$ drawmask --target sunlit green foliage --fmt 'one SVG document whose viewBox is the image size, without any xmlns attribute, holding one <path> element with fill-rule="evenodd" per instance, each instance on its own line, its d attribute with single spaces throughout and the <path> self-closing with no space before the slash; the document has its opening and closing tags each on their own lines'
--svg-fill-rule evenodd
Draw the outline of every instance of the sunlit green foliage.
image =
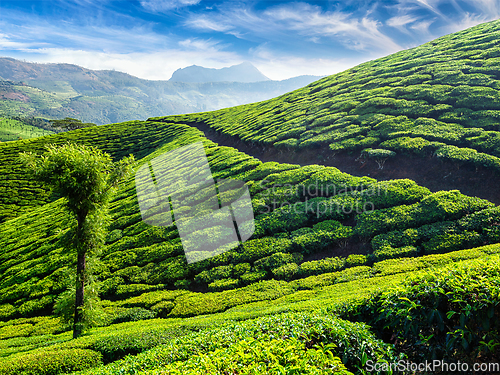
<svg viewBox="0 0 500 375">
<path fill-rule="evenodd" d="M 201 123 L 265 148 L 274 146 L 287 151 L 312 148 L 327 155 L 347 151 L 355 158 L 372 153 L 375 158 L 403 155 L 433 157 L 495 168 L 500 155 L 498 141 L 498 59 L 496 49 L 498 20 L 383 59 L 372 61 L 273 100 L 213 112 L 110 125 L 0 145 L 0 167 L 6 178 L 0 182 L 0 233 L 0 357 L 0 369 L 15 365 L 23 357 L 51 351 L 81 349 L 98 353 L 94 365 L 117 361 L 89 370 L 89 374 L 116 374 L 139 371 L 149 374 L 187 372 L 200 365 L 210 374 L 218 363 L 222 369 L 233 370 L 233 357 L 242 368 L 254 371 L 260 365 L 247 358 L 254 346 L 270 366 L 260 371 L 288 371 L 293 365 L 319 369 L 342 362 L 349 372 L 358 372 L 367 359 L 392 360 L 419 351 L 453 360 L 461 356 L 497 359 L 498 318 L 498 257 L 500 237 L 498 209 L 490 202 L 453 191 L 432 192 L 409 180 L 376 181 L 372 178 L 347 175 L 335 168 L 318 165 L 303 166 L 260 161 L 231 148 L 217 146 L 188 124 Z M 133 179 L 128 179 L 113 198 L 110 211 L 112 218 L 100 268 L 96 270 L 105 314 L 103 326 L 72 342 L 59 321 L 49 316 L 57 297 L 64 291 L 67 272 L 75 263 L 63 250 L 71 217 L 63 212 L 62 202 L 28 179 L 15 162 L 19 151 L 41 152 L 46 143 L 62 144 L 68 141 L 96 146 L 117 160 L 132 152 L 140 165 L 165 152 L 202 140 L 214 178 L 234 178 L 248 182 L 257 227 L 252 238 L 234 249 L 188 266 L 176 227 L 151 227 L 141 220 Z M 367 321 L 381 339 L 395 338 L 397 354 L 362 327 L 331 317 L 340 313 L 345 319 Z M 388 290 L 411 276 L 409 283 L 394 292 Z M 457 330 L 440 328 L 439 316 Z M 470 50 L 467 40 L 482 44 L 479 50 Z M 489 340 L 482 342 L 476 330 Z M 458 300 L 462 292 L 470 299 Z"/>
<path fill-rule="evenodd" d="M 340 73 L 322 79 L 303 88 L 270 100 L 207 113 L 161 118 L 155 120 L 205 124 L 218 131 L 264 147 L 272 146 L 287 150 L 314 149 L 326 156 L 340 152 L 360 152 L 368 147 L 375 149 L 385 148 L 400 153 L 414 153 L 419 156 L 430 155 L 445 145 L 459 147 L 458 151 L 452 154 L 445 148 L 438 153 L 440 157 L 456 161 L 458 152 L 461 162 L 484 166 L 500 172 L 500 85 L 498 49 L 496 42 L 500 34 L 500 21 L 496 20 L 458 33 L 447 35 L 420 46 L 364 63 Z"/>
<path fill-rule="evenodd" d="M 484 360 L 494 358 L 498 350 L 497 345 L 500 329 L 497 317 L 500 304 L 498 291 L 500 287 L 499 271 L 500 267 L 500 258 L 496 255 L 486 258 L 452 264 L 441 269 L 431 270 L 409 278 L 402 287 L 386 293 L 379 293 L 366 304 L 353 307 L 349 313 L 350 316 L 356 315 L 379 330 L 390 331 L 397 336 L 399 350 L 406 352 L 413 361 L 445 358 L 471 362 L 480 357 Z"/>
<path fill-rule="evenodd" d="M 25 123 L 17 119 L 7 118 L 0 118 L 0 141 L 2 142 L 15 140 L 22 139 L 32 138 L 50 134 L 54 133 L 49 130 L 33 126 Z"/>
</svg>

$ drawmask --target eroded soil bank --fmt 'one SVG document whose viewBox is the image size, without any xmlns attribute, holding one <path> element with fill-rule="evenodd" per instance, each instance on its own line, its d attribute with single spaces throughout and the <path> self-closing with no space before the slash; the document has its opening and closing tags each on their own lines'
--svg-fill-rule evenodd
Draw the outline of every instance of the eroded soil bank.
<svg viewBox="0 0 500 375">
<path fill-rule="evenodd" d="M 420 157 L 413 155 L 398 154 L 395 158 L 387 160 L 381 170 L 375 161 L 369 160 L 364 162 L 356 160 L 359 156 L 360 152 L 345 152 L 334 155 L 327 149 L 310 149 L 291 152 L 281 151 L 271 146 L 253 145 L 238 138 L 216 132 L 203 123 L 189 123 L 193 126 L 204 132 L 207 138 L 223 146 L 233 147 L 259 159 L 264 162 L 271 161 L 303 165 L 318 164 L 335 167 L 344 172 L 357 176 L 368 176 L 381 180 L 408 178 L 433 191 L 456 189 L 469 196 L 475 196 L 486 199 L 496 204 L 500 204 L 500 175 L 495 172 L 485 168 L 477 168 L 471 165 L 461 165 L 448 161 L 442 160 L 434 156 Z"/>
</svg>

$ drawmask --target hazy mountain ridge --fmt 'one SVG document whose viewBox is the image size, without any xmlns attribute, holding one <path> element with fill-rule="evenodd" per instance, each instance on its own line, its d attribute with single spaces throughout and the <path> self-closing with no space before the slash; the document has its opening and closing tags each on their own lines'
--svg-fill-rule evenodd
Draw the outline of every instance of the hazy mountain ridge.
<svg viewBox="0 0 500 375">
<path fill-rule="evenodd" d="M 0 103 L 0 113 L 5 115 L 18 114 L 35 115 L 58 118 L 66 116 L 76 117 L 88 122 L 100 124 L 147 118 L 153 116 L 188 113 L 214 110 L 269 99 L 304 86 L 320 78 L 315 76 L 301 76 L 281 81 L 241 82 L 185 82 L 144 80 L 121 72 L 106 70 L 96 71 L 69 64 L 41 64 L 24 62 L 10 58 L 0 58 L 0 76 L 4 81 L 13 81 L 0 87 L 0 94 L 4 100 Z"/>
<path fill-rule="evenodd" d="M 224 68 L 218 69 L 205 68 L 200 66 L 194 65 L 176 70 L 169 81 L 174 82 L 244 82 L 248 83 L 253 82 L 269 81 L 270 79 L 264 75 L 254 66 L 250 62 L 245 62 L 240 64 Z"/>
</svg>

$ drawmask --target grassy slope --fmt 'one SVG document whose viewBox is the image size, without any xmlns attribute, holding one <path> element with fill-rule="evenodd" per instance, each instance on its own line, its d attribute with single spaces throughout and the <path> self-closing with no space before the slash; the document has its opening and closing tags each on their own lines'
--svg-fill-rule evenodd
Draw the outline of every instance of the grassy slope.
<svg viewBox="0 0 500 375">
<path fill-rule="evenodd" d="M 10 119 L 0 118 L 0 141 L 2 142 L 15 140 L 28 138 L 33 138 L 50 134 L 54 133 L 53 132 L 43 129 L 38 128 L 30 125 L 27 125 L 19 121 Z"/>
<path fill-rule="evenodd" d="M 433 194 L 409 181 L 393 181 L 383 185 L 372 179 L 352 177 L 333 168 L 264 163 L 230 148 L 218 146 L 204 139 L 201 132 L 181 123 L 191 121 L 193 117 L 176 117 L 169 124 L 166 120 L 115 124 L 0 145 L 0 164 L 3 174 L 0 213 L 5 220 L 0 225 L 0 315 L 2 319 L 3 356 L 29 351 L 44 343 L 65 341 L 67 336 L 40 336 L 61 331 L 61 324 L 49 317 L 29 318 L 50 313 L 54 300 L 67 286 L 66 273 L 74 262 L 74 256 L 64 253 L 62 244 L 72 219 L 65 214 L 59 201 L 50 198 L 45 190 L 28 179 L 16 159 L 20 151 L 42 152 L 44 143 L 80 142 L 94 145 L 112 154 L 116 160 L 132 152 L 141 164 L 161 153 L 203 139 L 215 178 L 233 177 L 247 181 L 251 190 L 257 227 L 254 237 L 240 248 L 202 262 L 187 266 L 175 228 L 150 227 L 141 221 L 132 178 L 122 185 L 112 204 L 112 232 L 103 251 L 102 264 L 98 271 L 108 322 L 158 316 L 171 318 L 164 323 L 177 325 L 176 318 L 221 313 L 196 320 L 211 324 L 225 318 L 246 319 L 274 312 L 308 310 L 364 299 L 377 288 L 392 285 L 404 277 L 402 273 L 470 258 L 480 258 L 498 251 L 498 246 L 456 253 L 451 251 L 500 241 L 496 224 L 500 218 L 499 210 L 488 202 L 464 196 L 456 192 L 441 192 Z M 360 190 L 317 198 L 315 202 L 349 204 L 374 203 L 376 210 L 372 213 L 331 214 L 291 216 L 281 209 L 267 214 L 261 212 L 272 200 L 290 200 L 290 193 L 280 188 L 270 196 L 266 195 L 261 183 L 264 179 L 272 183 L 311 184 L 316 182 L 346 186 L 387 187 L 387 193 L 374 195 Z M 283 105 L 282 99 L 252 106 Z M 260 128 L 261 134 L 269 134 L 282 128 Z M 104 335 L 120 327 L 112 326 L 99 331 Z M 220 292 L 209 293 L 196 291 L 207 288 Z M 314 199 L 314 194 L 291 199 Z M 359 253 L 357 257 L 345 258 L 352 251 Z M 280 122 L 279 118 L 271 117 L 268 121 Z M 223 111 L 212 115 L 215 120 Z M 13 336 L 29 337 L 17 340 Z M 322 262 L 313 260 L 326 257 Z"/>
<path fill-rule="evenodd" d="M 163 121 L 177 121 L 209 126 L 218 131 L 252 143 L 297 151 L 311 148 L 326 158 L 342 151 L 355 151 L 354 160 L 364 148 L 381 148 L 403 153 L 415 154 L 421 157 L 435 154 L 439 157 L 486 166 L 500 172 L 500 49 L 497 43 L 500 33 L 500 21 L 493 21 L 453 34 L 442 37 L 421 46 L 368 62 L 310 84 L 306 87 L 272 100 L 212 112 L 175 117 L 166 117 Z"/>
<path fill-rule="evenodd" d="M 304 340 L 310 329 L 316 334 L 325 328 L 326 320 L 337 319 L 331 316 L 369 302 L 372 294 L 390 290 L 407 277 L 425 273 L 428 267 L 446 267 L 461 261 L 466 266 L 472 266 L 475 259 L 495 260 L 487 255 L 500 252 L 499 245 L 487 247 L 419 258 L 383 262 L 373 267 L 373 277 L 356 279 L 329 286 L 320 286 L 295 292 L 270 303 L 266 301 L 242 305 L 222 313 L 182 319 L 156 319 L 116 324 L 93 330 L 79 340 L 71 340 L 70 332 L 60 333 L 61 327 L 55 318 L 45 317 L 13 320 L 0 324 L 0 369 L 15 374 L 17 364 L 29 356 L 38 355 L 50 358 L 60 357 L 64 350 L 75 348 L 104 353 L 107 362 L 121 358 L 128 353 L 133 354 L 160 345 L 151 351 L 86 372 L 90 374 L 120 374 L 129 371 L 161 369 L 173 361 L 187 358 L 179 352 L 179 346 L 193 354 L 209 353 L 217 348 L 224 347 L 239 339 L 252 337 L 269 342 L 270 338 L 261 336 L 254 331 L 266 321 L 273 320 L 272 326 L 268 328 L 269 335 L 278 328 L 274 336 L 286 339 L 291 336 Z M 350 352 L 357 356 L 356 345 L 363 344 L 344 332 L 340 334 L 350 339 Z M 310 328 L 303 325 L 304 321 L 311 318 L 318 321 Z M 138 305 L 138 299 L 131 298 L 128 303 Z M 327 343 L 329 338 L 323 337 L 323 343 Z M 230 323 L 243 320 L 243 323 Z M 197 338 L 206 344 L 201 345 Z M 178 367 L 183 362 L 177 362 Z M 334 342 L 339 343 L 338 337 Z M 32 361 L 31 368 L 35 367 Z"/>
<path fill-rule="evenodd" d="M 112 233 L 103 252 L 103 265 L 99 272 L 104 296 L 121 299 L 147 291 L 166 288 L 178 289 L 182 285 L 220 290 L 247 285 L 245 292 L 249 295 L 240 300 L 236 293 L 227 295 L 227 301 L 220 305 L 216 299 L 203 297 L 203 293 L 192 293 L 179 297 L 165 313 L 171 316 L 186 316 L 220 311 L 243 302 L 278 297 L 273 280 L 265 281 L 260 292 L 252 286 L 256 281 L 271 279 L 294 279 L 325 272 L 366 265 L 387 258 L 449 251 L 481 244 L 499 242 L 494 224 L 499 215 L 498 210 L 486 201 L 467 197 L 455 192 L 430 194 L 428 190 L 405 180 L 388 182 L 388 190 L 373 198 L 371 190 L 344 195 L 340 194 L 315 199 L 323 203 L 354 204 L 373 201 L 378 210 L 371 213 L 356 213 L 328 212 L 291 215 L 285 210 L 262 213 L 268 201 L 290 199 L 287 191 L 277 191 L 269 196 L 260 183 L 263 179 L 311 184 L 320 179 L 329 183 L 353 186 L 363 183 L 370 186 L 385 187 L 372 179 L 352 177 L 335 169 L 320 166 L 300 168 L 296 166 L 261 162 L 237 151 L 205 141 L 206 149 L 215 178 L 240 178 L 249 182 L 256 218 L 256 230 L 252 240 L 246 242 L 243 247 L 208 260 L 187 265 L 175 227 L 152 227 L 142 222 L 132 178 L 123 185 L 112 204 L 111 211 L 113 219 L 110 229 Z M 41 199 L 39 207 L 1 224 L 1 302 L 5 317 L 28 316 L 50 311 L 55 298 L 65 287 L 65 272 L 74 261 L 72 254 L 64 254 L 62 245 L 67 228 L 72 222 L 63 211 L 59 200 L 45 205 Z M 12 148 L 11 155 L 23 150 L 39 151 L 43 142 L 64 142 L 70 139 L 99 146 L 119 158 L 132 151 L 137 157 L 146 156 L 142 163 L 160 153 L 203 138 L 199 131 L 184 125 L 175 125 L 135 122 L 88 129 L 9 144 L 5 148 Z M 345 238 L 364 252 L 374 253 L 349 260 L 342 257 L 323 262 L 303 262 L 308 259 L 345 254 L 341 238 Z M 403 243 L 397 240 L 402 236 L 390 230 L 411 230 L 413 234 Z M 155 129 L 161 135 L 154 145 L 149 129 Z M 21 177 L 24 173 L 11 158 L 11 165 Z M 32 188 L 29 193 L 39 197 Z M 23 198 L 23 194 L 17 191 L 17 196 Z"/>
</svg>

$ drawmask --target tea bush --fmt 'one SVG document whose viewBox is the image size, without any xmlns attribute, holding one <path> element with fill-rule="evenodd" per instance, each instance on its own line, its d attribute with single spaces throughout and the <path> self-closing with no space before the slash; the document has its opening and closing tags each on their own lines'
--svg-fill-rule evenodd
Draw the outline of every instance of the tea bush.
<svg viewBox="0 0 500 375">
<path fill-rule="evenodd" d="M 345 267 L 346 261 L 344 258 L 334 257 L 336 258 L 325 258 L 320 260 L 312 261 L 305 262 L 300 265 L 299 274 L 302 276 L 320 275 L 318 274 L 328 273 L 340 270 Z"/>
<path fill-rule="evenodd" d="M 227 278 L 223 278 L 225 279 L 219 279 L 212 282 L 208 284 L 208 290 L 212 292 L 217 292 L 219 291 L 233 289 L 237 288 L 239 284 L 239 280 L 235 279 Z"/>
<path fill-rule="evenodd" d="M 158 329 L 134 333 L 127 333 L 123 334 L 117 333 L 103 337 L 94 343 L 90 345 L 91 349 L 101 354 L 103 363 L 109 363 L 117 360 L 129 355 L 135 355 L 149 349 L 166 343 L 175 338 L 180 337 L 190 332 L 182 329 Z"/>
<path fill-rule="evenodd" d="M 278 370 L 292 371 L 292 367 L 305 365 L 307 369 L 324 366 L 324 373 L 331 373 L 334 369 L 329 365 L 340 365 L 339 370 L 345 371 L 340 362 L 349 370 L 354 371 L 361 367 L 366 360 L 379 362 L 395 360 L 396 356 L 388 345 L 377 339 L 371 334 L 367 326 L 342 320 L 330 315 L 322 313 L 306 312 L 308 313 L 288 313 L 262 317 L 241 322 L 226 322 L 215 328 L 202 330 L 170 341 L 158 347 L 133 357 L 126 358 L 106 366 L 92 369 L 84 374 L 107 375 L 140 371 L 151 374 L 166 372 L 180 373 L 175 369 L 191 371 L 198 365 L 205 366 L 207 372 L 224 369 L 230 372 L 237 361 L 245 368 L 266 371 L 262 362 L 256 362 L 257 358 L 269 358 L 268 364 Z M 264 349 L 252 352 L 251 347 Z M 216 363 L 223 367 L 214 367 Z M 279 367 L 276 363 L 280 363 L 284 367 Z"/>
<path fill-rule="evenodd" d="M 418 203 L 411 205 L 405 205 L 358 214 L 355 230 L 361 236 L 369 237 L 382 232 L 418 226 L 429 223 L 453 219 L 454 220 L 471 213 L 492 207 L 492 203 L 478 198 L 468 197 L 455 190 L 456 191 L 443 191 L 431 194 L 424 198 Z"/>
<path fill-rule="evenodd" d="M 328 347 L 307 348 L 306 344 L 296 339 L 274 340 L 264 342 L 255 340 L 250 338 L 231 345 L 226 349 L 220 349 L 207 353 L 195 355 L 187 360 L 170 364 L 159 370 L 146 371 L 145 374 L 157 375 L 164 374 L 206 374 L 234 373 L 248 373 L 273 374 L 278 371 L 287 373 L 291 371 L 303 374 L 317 374 L 352 375 L 353 373 L 348 371 L 339 358 L 334 356 Z"/>
<path fill-rule="evenodd" d="M 53 351 L 49 349 L 31 353 L 27 355 L 5 360 L 0 360 L 0 373 L 7 375 L 56 375 L 96 367 L 102 363 L 102 357 L 101 353 L 87 349 L 64 349 Z"/>
<path fill-rule="evenodd" d="M 139 307 L 132 308 L 126 308 L 118 309 L 113 315 L 111 323 L 118 323 L 132 321 L 137 321 L 147 319 L 151 319 L 156 317 L 155 313 L 149 310 Z"/>
<path fill-rule="evenodd" d="M 398 350 L 405 351 L 412 360 L 430 360 L 435 359 L 473 361 L 480 357 L 485 361 L 498 356 L 498 346 L 493 344 L 499 339 L 500 325 L 497 317 L 499 313 L 500 267 L 500 259 L 498 255 L 456 263 L 435 270 L 430 270 L 419 276 L 410 277 L 403 287 L 386 293 L 379 293 L 366 304 L 356 306 L 349 314 L 366 322 L 383 333 L 396 335 Z"/>
<path fill-rule="evenodd" d="M 377 262 L 382 260 L 389 259 L 407 257 L 412 257 L 418 255 L 418 249 L 414 246 L 407 246 L 395 248 L 388 246 L 381 246 L 378 250 L 374 251 L 373 256 L 373 261 Z"/>
</svg>

